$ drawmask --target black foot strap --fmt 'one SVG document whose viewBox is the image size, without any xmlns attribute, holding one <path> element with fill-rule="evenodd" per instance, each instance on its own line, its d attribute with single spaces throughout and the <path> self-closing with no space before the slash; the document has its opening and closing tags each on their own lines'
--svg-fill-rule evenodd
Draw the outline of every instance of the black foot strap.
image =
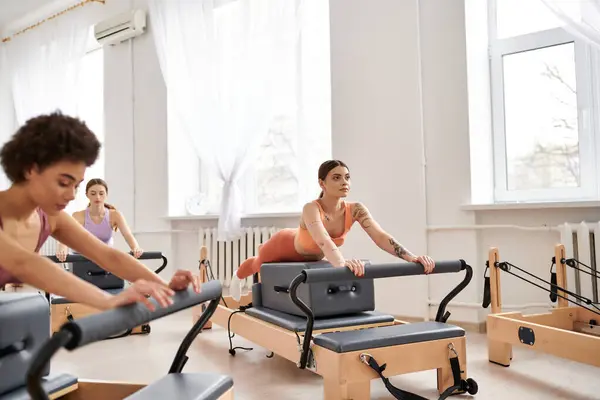
<svg viewBox="0 0 600 400">
<path fill-rule="evenodd" d="M 486 268 L 484 272 L 484 288 L 482 306 L 484 308 L 488 308 L 491 302 L 491 296 L 490 279 L 489 275 L 486 275 L 489 269 L 490 268 L 486 266 Z"/>
<path fill-rule="evenodd" d="M 398 388 L 391 384 L 388 377 L 387 379 L 383 374 L 383 373 L 386 368 L 386 363 L 380 366 L 372 356 L 366 353 L 362 353 L 360 356 L 360 360 L 365 364 L 372 368 L 381 378 L 387 390 L 398 400 L 428 400 L 428 399 L 419 395 Z M 459 360 L 454 348 L 450 344 L 450 352 L 454 354 L 449 358 L 454 381 L 454 385 L 446 389 L 437 400 L 443 400 L 450 396 L 457 390 L 464 391 L 465 383 L 461 378 L 461 370 Z"/>
<path fill-rule="evenodd" d="M 428 400 L 428 399 L 410 392 L 405 391 L 396 387 L 390 383 L 389 378 L 387 378 L 382 374 L 386 367 L 386 363 L 380 366 L 377 362 L 372 356 L 365 354 L 360 354 L 361 361 L 370 367 L 379 375 L 383 382 L 387 390 L 393 395 L 395 399 L 402 400 Z"/>
</svg>

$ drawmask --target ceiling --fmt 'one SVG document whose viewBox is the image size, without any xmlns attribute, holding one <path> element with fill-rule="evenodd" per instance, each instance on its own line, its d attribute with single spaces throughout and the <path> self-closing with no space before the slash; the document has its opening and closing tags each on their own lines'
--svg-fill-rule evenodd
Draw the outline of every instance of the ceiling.
<svg viewBox="0 0 600 400">
<path fill-rule="evenodd" d="M 29 13 L 54 2 L 51 0 L 0 0 L 0 31 L 3 31 L 10 23 L 23 17 Z"/>
</svg>

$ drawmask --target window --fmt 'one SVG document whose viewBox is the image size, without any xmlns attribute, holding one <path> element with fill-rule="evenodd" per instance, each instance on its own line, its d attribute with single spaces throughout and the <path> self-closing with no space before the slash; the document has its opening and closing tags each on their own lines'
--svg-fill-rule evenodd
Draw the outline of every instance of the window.
<svg viewBox="0 0 600 400">
<path fill-rule="evenodd" d="M 294 75 L 289 77 L 287 94 L 277 101 L 277 109 L 272 121 L 268 134 L 262 144 L 258 159 L 246 169 L 245 176 L 241 178 L 246 214 L 259 214 L 299 212 L 304 203 L 317 197 L 320 191 L 317 182 L 317 171 L 320 164 L 331 157 L 330 83 L 329 56 L 329 7 L 327 1 L 304 1 L 304 24 L 296 54 Z M 205 168 L 199 160 L 199 193 L 190 194 L 194 182 L 190 182 L 189 171 L 195 163 L 186 163 L 186 190 L 173 180 L 173 191 L 188 191 L 186 201 L 199 197 L 202 204 L 202 212 L 209 214 L 218 214 L 220 210 L 222 182 Z M 187 152 L 176 141 L 176 130 L 170 128 L 170 154 L 177 154 L 178 160 L 170 160 L 170 165 L 185 164 L 181 159 Z M 170 213 L 178 213 L 182 206 L 170 206 Z M 183 199 L 171 198 L 179 203 L 184 203 Z M 182 179 L 173 173 L 173 179 Z"/>
<path fill-rule="evenodd" d="M 104 78 L 104 65 L 103 50 L 98 45 L 92 34 L 88 50 L 82 61 L 81 70 L 79 78 L 78 93 L 78 115 L 96 135 L 102 145 L 101 150 L 96 163 L 89 167 L 86 171 L 84 180 L 81 184 L 74 200 L 70 202 L 65 211 L 71 213 L 81 210 L 87 207 L 88 202 L 85 192 L 85 186 L 88 181 L 93 178 L 104 178 L 105 171 L 104 164 L 105 160 L 104 145 Z"/>
<path fill-rule="evenodd" d="M 597 179 L 600 175 L 595 160 L 595 146 L 599 139 L 597 121 L 598 112 L 596 92 L 594 86 L 597 77 L 591 72 L 597 70 L 597 60 L 590 47 L 561 28 L 561 23 L 540 0 L 490 0 L 490 53 L 493 129 L 495 202 L 575 200 L 598 198 Z"/>
</svg>

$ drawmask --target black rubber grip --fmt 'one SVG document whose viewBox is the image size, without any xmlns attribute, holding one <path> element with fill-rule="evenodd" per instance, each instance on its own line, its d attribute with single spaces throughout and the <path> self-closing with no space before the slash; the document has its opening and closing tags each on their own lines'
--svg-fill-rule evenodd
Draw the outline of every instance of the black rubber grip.
<svg viewBox="0 0 600 400">
<path fill-rule="evenodd" d="M 80 254 L 67 254 L 65 261 L 61 261 L 54 255 L 45 256 L 52 261 L 58 263 L 72 263 L 87 262 L 92 261 Z M 144 252 L 138 259 L 142 260 L 155 259 L 159 259 L 163 258 L 162 252 Z M 130 252 L 128 253 L 131 255 L 134 253 Z"/>
<path fill-rule="evenodd" d="M 557 277 L 556 272 L 551 272 L 551 291 L 549 296 L 551 301 L 553 303 L 557 301 L 558 296 L 557 291 L 557 287 L 553 285 L 557 285 Z"/>
<path fill-rule="evenodd" d="M 143 252 L 138 259 L 140 260 L 157 259 L 161 259 L 163 256 L 162 252 Z M 132 255 L 134 254 L 130 250 L 129 254 Z"/>
<path fill-rule="evenodd" d="M 491 303 L 491 292 L 490 281 L 490 277 L 484 277 L 484 290 L 482 303 L 482 307 L 484 308 L 488 308 Z"/>
<path fill-rule="evenodd" d="M 208 301 L 221 297 L 222 291 L 221 282 L 213 280 L 201 285 L 200 293 L 196 293 L 190 285 L 187 290 L 176 292 L 172 298 L 174 302 L 172 305 L 164 308 L 158 305 L 155 299 L 149 299 L 156 307 L 155 311 L 150 311 L 144 303 L 136 303 L 120 307 L 74 320 L 63 325 L 61 329 L 71 333 L 71 338 L 64 347 L 71 350 L 109 337 L 135 327 Z"/>
<path fill-rule="evenodd" d="M 365 266 L 365 274 L 359 277 L 355 276 L 353 272 L 346 267 L 305 269 L 303 272 L 306 276 L 305 283 L 333 282 L 350 281 L 360 279 L 375 279 L 402 276 L 424 275 L 424 266 L 419 263 L 398 263 L 371 264 Z M 464 269 L 466 265 L 465 260 L 457 260 L 453 261 L 439 261 L 435 262 L 435 267 L 432 274 L 451 273 L 455 273 Z"/>
</svg>

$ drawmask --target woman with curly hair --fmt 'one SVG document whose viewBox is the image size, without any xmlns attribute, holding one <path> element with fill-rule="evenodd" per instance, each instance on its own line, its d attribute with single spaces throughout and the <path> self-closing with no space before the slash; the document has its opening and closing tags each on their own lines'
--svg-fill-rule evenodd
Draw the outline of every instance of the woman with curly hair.
<svg viewBox="0 0 600 400">
<path fill-rule="evenodd" d="M 85 229 L 63 210 L 74 199 L 78 185 L 83 181 L 85 170 L 96 161 L 101 146 L 96 137 L 81 120 L 57 113 L 35 117 L 27 121 L 0 150 L 0 162 L 6 175 L 13 184 L 7 191 L 0 191 L 0 289 L 7 283 L 25 283 L 40 289 L 98 309 L 107 309 L 135 302 L 143 302 L 150 310 L 155 308 L 146 296 L 153 296 L 162 307 L 171 304 L 174 290 L 183 290 L 191 283 L 195 290 L 199 292 L 199 281 L 190 271 L 178 270 L 168 283 L 133 257 L 102 242 Z M 39 251 L 49 236 L 77 251 L 104 269 L 125 280 L 132 282 L 131 286 L 116 295 L 112 295 L 64 270 L 61 266 L 39 255 Z"/>
</svg>

